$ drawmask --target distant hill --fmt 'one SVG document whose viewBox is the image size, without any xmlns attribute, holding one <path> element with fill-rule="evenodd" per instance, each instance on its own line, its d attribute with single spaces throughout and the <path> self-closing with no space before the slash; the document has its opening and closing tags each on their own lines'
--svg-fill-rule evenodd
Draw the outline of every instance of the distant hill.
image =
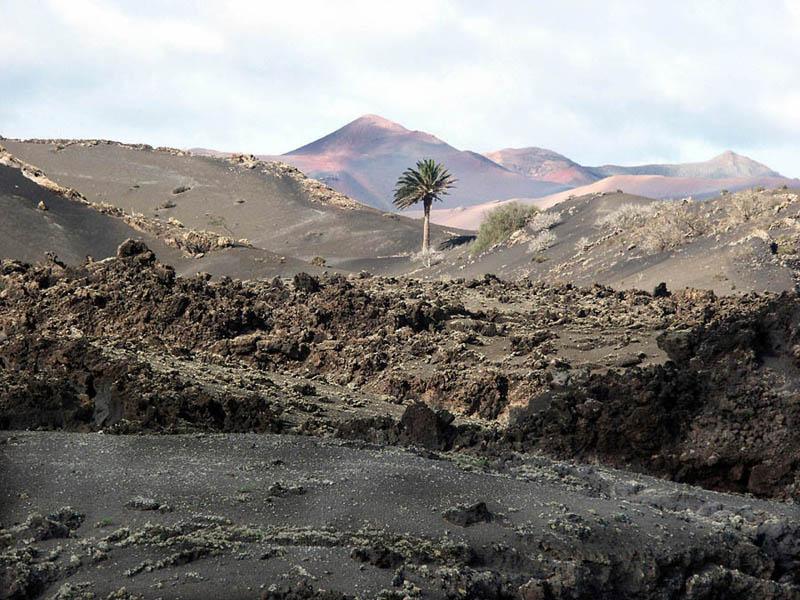
<svg viewBox="0 0 800 600">
<path fill-rule="evenodd" d="M 488 158 L 516 172 L 538 180 L 562 183 L 571 187 L 581 187 L 609 177 L 635 175 L 657 176 L 669 178 L 695 179 L 696 190 L 689 181 L 678 182 L 674 187 L 684 193 L 697 195 L 720 189 L 719 184 L 705 182 L 701 180 L 739 180 L 749 178 L 763 180 L 784 178 L 781 174 L 750 158 L 731 151 L 727 151 L 707 161 L 675 164 L 653 164 L 629 166 L 605 165 L 596 167 L 584 166 L 560 154 L 543 148 L 528 147 L 524 148 L 508 148 L 485 154 Z M 647 194 L 655 197 L 670 196 L 669 185 L 664 184 L 661 192 Z M 754 180 L 751 185 L 758 185 Z M 738 185 L 733 181 L 730 185 Z"/>
<path fill-rule="evenodd" d="M 103 203 L 165 221 L 175 219 L 190 229 L 209 231 L 238 240 L 247 239 L 255 250 L 265 251 L 284 258 L 287 266 L 294 259 L 309 261 L 318 256 L 326 260 L 328 266 L 345 270 L 366 269 L 376 273 L 394 265 L 399 257 L 418 252 L 421 239 L 421 223 L 404 216 L 386 213 L 363 205 L 304 175 L 291 165 L 259 161 L 250 156 L 220 158 L 191 155 L 182 151 L 96 140 L 72 141 L 67 140 L 33 141 L 4 140 L 3 145 L 21 159 L 42 169 L 56 182 L 77 189 L 91 202 Z M 453 234 L 440 227 L 433 227 L 433 243 L 439 243 Z M 253 269 L 233 271 L 244 276 L 258 276 L 257 261 Z M 225 270 L 225 264 L 216 263 L 217 272 Z"/>
<path fill-rule="evenodd" d="M 525 148 L 508 148 L 484 154 L 491 160 L 513 171 L 537 180 L 563 184 L 574 187 L 591 183 L 603 177 L 589 168 L 582 166 L 568 158 L 551 150 L 533 147 Z"/>
<path fill-rule="evenodd" d="M 429 133 L 411 130 L 400 124 L 376 115 L 364 115 L 330 134 L 283 155 L 259 155 L 261 159 L 285 161 L 342 193 L 365 204 L 385 210 L 394 210 L 391 203 L 394 184 L 403 170 L 425 156 L 443 162 L 458 179 L 458 185 L 443 202 L 435 206 L 440 224 L 476 225 L 480 220 L 463 215 L 451 221 L 441 216 L 453 212 L 467 211 L 470 215 L 482 215 L 487 207 L 499 201 L 521 199 L 538 204 L 561 200 L 571 196 L 619 189 L 655 198 L 686 196 L 703 197 L 715 194 L 724 189 L 735 190 L 758 186 L 779 187 L 784 184 L 795 185 L 796 180 L 786 178 L 769 167 L 748 157 L 727 151 L 707 161 L 677 164 L 617 165 L 586 166 L 552 150 L 538 147 L 507 148 L 483 154 L 457 149 Z M 217 157 L 229 155 L 216 150 L 197 148 L 192 152 Z"/>
<path fill-rule="evenodd" d="M 458 185 L 440 206 L 467 206 L 492 200 L 523 196 L 543 196 L 568 187 L 557 183 L 539 181 L 508 169 L 477 153 L 459 150 L 428 133 L 410 130 L 399 124 L 375 115 L 365 115 L 328 135 L 279 157 L 265 156 L 261 158 L 282 160 L 295 166 L 305 173 L 328 184 L 335 189 L 368 205 L 388 210 L 392 208 L 391 203 L 393 189 L 399 175 L 422 158 L 432 158 L 444 163 L 458 180 Z"/>
<path fill-rule="evenodd" d="M 763 164 L 729 150 L 707 161 L 691 163 L 675 164 L 654 164 L 635 166 L 628 166 L 606 165 L 598 167 L 591 167 L 587 169 L 599 178 L 614 175 L 657 175 L 667 177 L 700 178 L 711 179 L 724 179 L 754 177 L 771 177 L 778 178 L 783 176 Z"/>
<path fill-rule="evenodd" d="M 549 206 L 567 199 L 571 196 L 615 191 L 620 189 L 630 193 L 657 199 L 680 198 L 690 196 L 697 198 L 706 198 L 717 195 L 723 190 L 734 191 L 757 187 L 778 188 L 784 185 L 796 187 L 800 182 L 779 176 L 761 176 L 720 178 L 679 176 L 670 177 L 661 175 L 634 175 L 622 174 L 607 177 L 589 185 L 573 189 L 566 193 L 558 193 L 546 198 L 530 200 L 538 205 Z"/>
</svg>

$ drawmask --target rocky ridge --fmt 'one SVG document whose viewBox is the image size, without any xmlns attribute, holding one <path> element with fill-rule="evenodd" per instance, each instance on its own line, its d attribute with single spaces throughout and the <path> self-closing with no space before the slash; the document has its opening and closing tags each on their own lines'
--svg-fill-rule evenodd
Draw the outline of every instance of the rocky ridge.
<svg viewBox="0 0 800 600">
<path fill-rule="evenodd" d="M 296 275 L 294 281 L 250 282 L 177 277 L 142 244 L 132 241 L 121 246 L 117 258 L 72 269 L 53 263 L 37 267 L 6 260 L 0 270 L 0 355 L 4 390 L 0 399 L 0 423 L 4 428 L 49 427 L 88 430 L 110 426 L 149 430 L 199 427 L 220 431 L 272 430 L 269 386 L 254 391 L 239 369 L 302 378 L 296 392 L 316 415 L 303 428 L 390 444 L 404 438 L 403 430 L 416 428 L 413 409 L 417 406 L 423 445 L 446 450 L 460 448 L 488 456 L 501 456 L 509 450 L 535 450 L 633 468 L 718 489 L 778 497 L 798 496 L 798 405 L 796 401 L 800 327 L 798 297 L 792 293 L 720 297 L 707 292 L 619 292 L 600 286 L 585 288 L 502 281 L 491 277 L 471 281 L 431 282 L 386 278 Z M 354 391 L 371 410 L 359 413 L 312 407 L 327 404 L 304 383 L 339 389 L 334 405 L 351 403 Z M 191 368 L 186 377 L 155 376 L 170 360 L 178 373 L 184 368 L 170 356 L 208 367 L 206 374 Z M 100 398 L 113 398 L 115 418 L 98 418 Z M 406 428 L 399 414 L 410 411 Z"/>
<path fill-rule="evenodd" d="M 798 488 L 800 302 L 793 292 L 724 297 L 696 290 L 641 292 L 485 278 L 431 282 L 401 278 L 299 274 L 290 280 L 240 281 L 203 275 L 179 277 L 141 241 L 128 240 L 107 260 L 66 267 L 55 258 L 36 266 L 6 259 L 0 263 L 0 429 L 46 431 L 0 435 L 3 466 L 19 472 L 0 493 L 0 589 L 4 597 L 135 598 L 174 588 L 196 597 L 314 598 L 431 598 L 569 600 L 627 598 L 696 600 L 800 597 Z M 632 471 L 729 492 L 746 492 L 769 500 L 705 491 Z M 625 467 L 627 473 L 585 463 Z"/>
</svg>

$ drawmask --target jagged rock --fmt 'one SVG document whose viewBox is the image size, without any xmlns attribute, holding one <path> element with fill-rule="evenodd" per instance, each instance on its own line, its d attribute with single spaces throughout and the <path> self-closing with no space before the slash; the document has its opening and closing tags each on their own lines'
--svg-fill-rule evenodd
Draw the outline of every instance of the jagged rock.
<svg viewBox="0 0 800 600">
<path fill-rule="evenodd" d="M 661 282 L 655 286 L 653 293 L 653 297 L 658 298 L 662 298 L 669 297 L 671 294 L 667 287 L 666 282 Z"/>
<path fill-rule="evenodd" d="M 302 272 L 295 275 L 293 279 L 293 283 L 296 290 L 308 293 L 317 293 L 320 289 L 319 280 L 313 276 Z"/>
<path fill-rule="evenodd" d="M 487 523 L 492 521 L 494 516 L 488 509 L 485 502 L 477 502 L 472 504 L 467 504 L 461 505 L 447 509 L 443 514 L 443 518 L 447 521 L 461 527 L 468 527 L 477 523 Z"/>
<path fill-rule="evenodd" d="M 143 241 L 139 240 L 127 239 L 117 249 L 116 257 L 121 258 L 146 257 L 148 262 L 156 260 L 154 255 Z"/>
<path fill-rule="evenodd" d="M 607 287 L 578 288 L 484 279 L 469 288 L 466 283 L 300 276 L 293 287 L 278 281 L 243 282 L 176 277 L 174 270 L 157 263 L 143 244 L 134 240 L 121 245 L 120 259 L 91 263 L 81 270 L 3 261 L 0 279 L 0 427 L 171 431 L 179 429 L 286 431 L 300 422 L 281 408 L 288 397 L 309 422 L 304 431 L 336 433 L 344 437 L 420 446 L 435 450 L 468 449 L 488 457 L 529 450 L 635 468 L 666 477 L 721 489 L 784 497 L 798 495 L 800 410 L 784 392 L 800 375 L 795 349 L 800 346 L 794 327 L 800 307 L 796 294 L 725 298 L 692 290 L 657 299 L 643 292 L 619 292 Z M 351 401 L 325 392 L 301 398 L 285 381 L 280 394 L 212 381 L 182 367 L 162 374 L 149 357 L 154 347 L 195 367 L 209 360 L 227 373 L 239 360 L 244 368 L 279 372 L 367 394 L 368 405 L 383 397 L 392 405 L 422 402 L 406 411 L 350 414 L 332 408 Z M 656 343 L 668 354 L 669 363 L 658 352 L 637 352 L 639 345 Z M 470 333 L 448 324 L 468 319 Z M 493 325 L 496 335 L 488 338 L 477 332 Z M 472 306 L 494 306 L 485 310 L 465 308 L 465 293 Z M 513 299 L 507 309 L 500 296 Z M 599 352 L 604 343 L 614 351 Z"/>
<path fill-rule="evenodd" d="M 692 358 L 694 351 L 694 344 L 695 336 L 693 332 L 688 330 L 679 330 L 677 331 L 667 331 L 662 333 L 657 339 L 658 346 L 667 353 L 670 359 L 679 364 L 685 364 Z"/>
<path fill-rule="evenodd" d="M 446 449 L 451 445 L 455 432 L 451 425 L 454 419 L 452 414 L 444 410 L 434 411 L 425 404 L 417 402 L 406 408 L 400 420 L 400 438 L 406 442 L 419 445 L 429 449 Z"/>
</svg>

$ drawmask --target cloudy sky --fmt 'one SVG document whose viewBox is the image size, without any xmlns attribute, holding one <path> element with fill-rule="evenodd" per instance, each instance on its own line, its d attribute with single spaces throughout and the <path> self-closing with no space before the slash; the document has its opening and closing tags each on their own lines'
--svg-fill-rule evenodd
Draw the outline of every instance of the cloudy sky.
<svg viewBox="0 0 800 600">
<path fill-rule="evenodd" d="M 407 0 L 400 2 L 307 0 L 246 2 L 239 0 L 188 1 L 122 0 L 0 0 L 0 37 L 4 53 L 0 66 L 0 134 L 9 137 L 98 137 L 181 147 L 197 146 L 262 153 L 285 152 L 333 130 L 364 113 L 376 113 L 412 128 L 431 132 L 459 148 L 485 151 L 510 146 L 538 145 L 559 151 L 584 164 L 703 160 L 728 149 L 747 154 L 790 176 L 800 176 L 800 0 L 720 1 L 591 0 L 563 2 Z"/>
</svg>

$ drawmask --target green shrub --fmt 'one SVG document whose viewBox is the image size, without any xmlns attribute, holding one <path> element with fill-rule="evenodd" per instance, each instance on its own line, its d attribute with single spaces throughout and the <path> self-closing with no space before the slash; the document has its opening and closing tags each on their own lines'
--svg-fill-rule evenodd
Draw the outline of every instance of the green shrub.
<svg viewBox="0 0 800 600">
<path fill-rule="evenodd" d="M 525 227 L 532 217 L 539 212 L 537 208 L 532 206 L 527 206 L 517 202 L 513 202 L 496 208 L 488 213 L 481 224 L 475 241 L 472 248 L 473 253 L 481 252 L 507 239 L 516 231 Z"/>
<path fill-rule="evenodd" d="M 779 255 L 793 255 L 797 254 L 797 245 L 795 239 L 788 235 L 778 236 L 774 243 L 776 248 L 775 253 Z"/>
</svg>

